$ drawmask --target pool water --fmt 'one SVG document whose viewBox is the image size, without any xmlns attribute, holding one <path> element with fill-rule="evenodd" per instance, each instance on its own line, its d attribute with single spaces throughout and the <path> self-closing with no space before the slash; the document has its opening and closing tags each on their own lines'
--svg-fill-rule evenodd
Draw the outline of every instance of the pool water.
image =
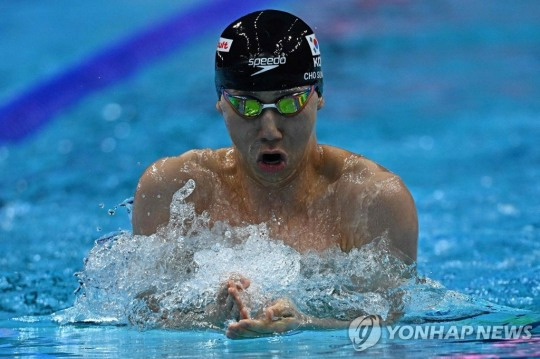
<svg viewBox="0 0 540 359">
<path fill-rule="evenodd" d="M 472 354 L 525 357 L 539 356 L 540 286 L 540 150 L 536 143 L 540 135 L 540 23 L 540 6 L 534 0 L 509 3 L 476 1 L 345 1 L 314 4 L 308 8 L 285 0 L 273 6 L 294 12 L 314 26 L 322 48 L 326 104 L 318 118 L 318 141 L 361 153 L 401 176 L 411 191 L 418 207 L 420 230 L 417 272 L 447 288 L 441 290 L 471 298 L 474 308 L 490 308 L 487 313 L 471 313 L 462 300 L 428 310 L 418 306 L 404 319 L 445 323 L 535 324 L 532 339 L 519 341 L 447 340 L 391 340 L 385 337 L 365 353 L 374 356 L 446 356 Z M 16 141 L 0 141 L 0 251 L 0 349 L 1 356 L 128 356 L 132 357 L 233 356 L 353 356 L 355 352 L 346 330 L 298 332 L 291 335 L 238 342 L 227 340 L 221 332 L 208 331 L 140 330 L 134 327 L 79 324 L 60 325 L 49 316 L 75 304 L 77 281 L 73 274 L 83 269 L 83 261 L 101 235 L 121 229 L 131 230 L 124 207 L 114 208 L 132 195 L 139 175 L 156 158 L 178 154 L 192 148 L 216 148 L 230 145 L 224 125 L 214 107 L 213 56 L 219 29 L 233 19 L 214 15 L 215 29 L 137 67 L 128 75 L 113 77 L 107 86 L 97 87 L 55 110 L 40 127 Z M 34 87 L 50 88 L 51 82 L 83 64 L 105 49 L 111 53 L 128 39 L 156 27 L 173 14 L 189 13 L 194 6 L 212 6 L 208 3 L 166 1 L 134 7 L 128 2 L 78 4 L 76 9 L 61 1 L 54 4 L 15 3 L 2 5 L 1 51 L 12 55 L 0 59 L 0 106 L 8 106 L 22 96 L 32 97 Z M 5 120 L 6 107 L 0 107 L 0 129 Z M 35 114 L 45 113 L 44 107 L 36 107 Z M 426 294 L 427 288 L 412 293 Z"/>
</svg>

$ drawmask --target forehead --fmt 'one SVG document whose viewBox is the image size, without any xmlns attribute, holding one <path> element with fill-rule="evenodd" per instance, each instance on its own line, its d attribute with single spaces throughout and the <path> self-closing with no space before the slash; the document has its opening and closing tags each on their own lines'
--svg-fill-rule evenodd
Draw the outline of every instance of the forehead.
<svg viewBox="0 0 540 359">
<path fill-rule="evenodd" d="M 278 98 L 286 95 L 295 93 L 303 91 L 310 88 L 307 86 L 300 86 L 283 90 L 267 91 L 253 91 L 230 89 L 226 89 L 230 94 L 240 96 L 253 97 L 262 100 L 270 100 Z"/>
</svg>

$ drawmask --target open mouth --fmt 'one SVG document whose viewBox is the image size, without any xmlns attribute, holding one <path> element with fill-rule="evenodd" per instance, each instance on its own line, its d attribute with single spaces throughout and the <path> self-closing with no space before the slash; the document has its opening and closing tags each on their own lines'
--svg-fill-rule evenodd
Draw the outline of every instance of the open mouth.
<svg viewBox="0 0 540 359">
<path fill-rule="evenodd" d="M 282 155 L 279 153 L 273 153 L 269 154 L 263 154 L 261 160 L 263 163 L 273 165 L 279 164 L 283 159 L 282 160 Z"/>
<path fill-rule="evenodd" d="M 284 153 L 278 152 L 268 152 L 260 154 L 257 163 L 260 169 L 266 172 L 276 172 L 281 170 L 285 167 L 286 161 L 286 157 Z"/>
</svg>

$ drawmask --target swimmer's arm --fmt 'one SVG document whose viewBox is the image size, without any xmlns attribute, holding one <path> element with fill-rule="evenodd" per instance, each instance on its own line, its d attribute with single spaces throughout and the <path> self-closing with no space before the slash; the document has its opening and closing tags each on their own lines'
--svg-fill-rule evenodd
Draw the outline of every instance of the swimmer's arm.
<svg viewBox="0 0 540 359">
<path fill-rule="evenodd" d="M 150 235 L 156 232 L 158 226 L 168 223 L 169 217 L 169 208 L 174 192 L 170 185 L 167 170 L 167 162 L 170 158 L 164 158 L 155 162 L 147 168 L 139 180 L 135 194 L 132 218 L 133 235 Z"/>
<path fill-rule="evenodd" d="M 344 202 L 348 203 L 343 214 L 344 229 L 347 239 L 345 247 L 349 250 L 353 248 L 358 248 L 380 237 L 387 236 L 392 246 L 391 250 L 400 258 L 409 264 L 416 262 L 417 254 L 418 222 L 416 209 L 412 196 L 399 177 L 386 172 L 378 174 L 378 178 L 374 179 L 380 187 L 375 186 L 371 187 L 358 186 L 351 184 L 343 190 L 345 198 Z M 382 184 L 387 181 L 387 185 Z"/>
<path fill-rule="evenodd" d="M 198 157 L 196 151 L 190 151 L 180 156 L 164 158 L 155 162 L 146 169 L 139 181 L 135 195 L 132 218 L 133 235 L 150 235 L 156 232 L 158 227 L 168 223 L 170 215 L 170 207 L 173 195 L 179 189 L 190 179 L 198 180 Z"/>
<path fill-rule="evenodd" d="M 410 264 L 416 261 L 417 257 L 418 225 L 417 213 L 414 201 L 409 191 L 400 179 L 396 177 L 395 182 L 390 188 L 383 188 L 375 198 L 368 211 L 368 230 L 372 239 L 382 236 L 387 233 L 388 237 L 397 256 L 402 258 L 406 263 Z"/>
<path fill-rule="evenodd" d="M 304 320 L 299 329 L 310 330 L 327 330 L 348 328 L 350 323 L 349 321 L 344 321 L 332 318 L 318 318 L 309 316 L 305 316 Z"/>
</svg>

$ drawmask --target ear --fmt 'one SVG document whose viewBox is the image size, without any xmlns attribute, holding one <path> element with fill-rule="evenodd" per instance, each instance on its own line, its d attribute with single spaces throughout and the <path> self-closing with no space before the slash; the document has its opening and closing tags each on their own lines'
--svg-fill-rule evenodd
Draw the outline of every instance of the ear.
<svg viewBox="0 0 540 359">
<path fill-rule="evenodd" d="M 216 108 L 218 112 L 222 115 L 223 115 L 223 109 L 221 107 L 220 102 L 221 104 L 221 99 L 219 99 L 216 103 Z"/>
<path fill-rule="evenodd" d="M 317 110 L 319 110 L 324 107 L 325 102 L 324 97 L 319 97 L 318 100 L 317 106 Z"/>
</svg>

